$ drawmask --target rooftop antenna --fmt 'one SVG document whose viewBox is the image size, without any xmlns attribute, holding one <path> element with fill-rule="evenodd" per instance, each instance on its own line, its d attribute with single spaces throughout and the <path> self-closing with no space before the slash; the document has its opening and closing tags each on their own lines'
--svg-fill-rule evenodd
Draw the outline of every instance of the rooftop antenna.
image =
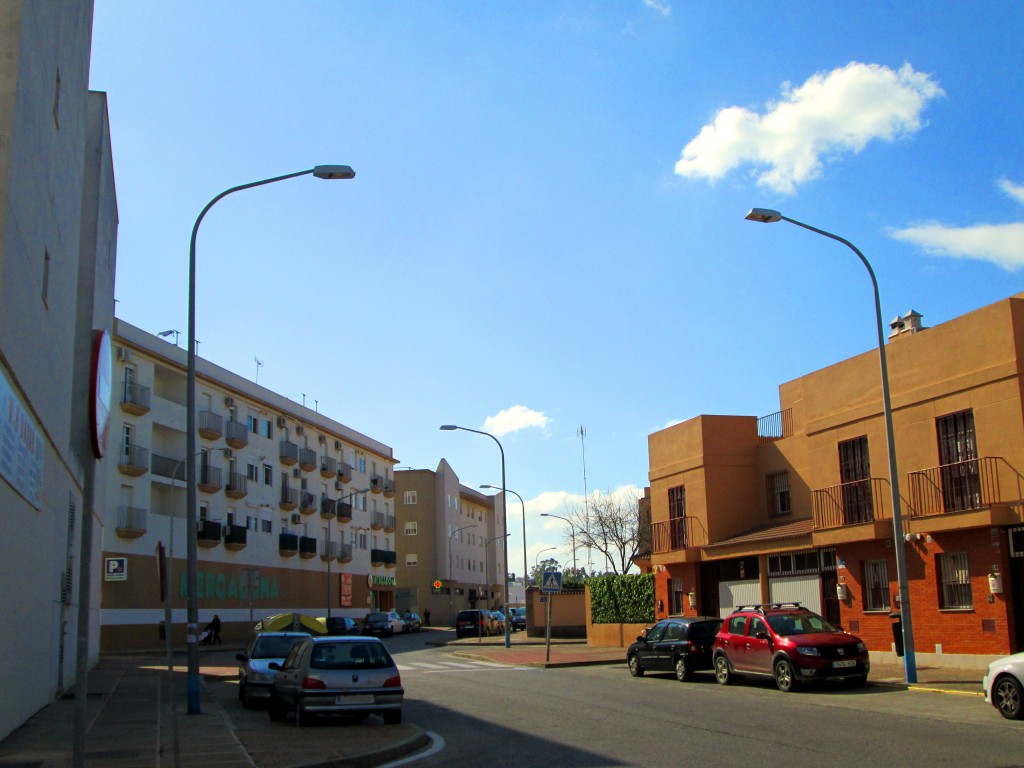
<svg viewBox="0 0 1024 768">
<path fill-rule="evenodd" d="M 171 329 L 158 333 L 158 336 L 166 338 L 173 334 L 175 338 L 174 344 L 178 347 L 178 340 L 181 333 L 177 330 Z"/>
<path fill-rule="evenodd" d="M 592 550 L 589 544 L 590 536 L 589 505 L 589 495 L 587 487 L 585 447 L 585 440 L 586 432 L 585 427 L 581 425 L 576 432 L 581 441 L 581 445 L 583 464 L 584 499 L 585 509 L 585 525 L 587 533 L 588 542 L 587 549 L 587 560 L 590 573 L 593 574 Z"/>
<path fill-rule="evenodd" d="M 254 360 L 256 367 L 256 376 L 255 383 L 259 384 L 258 383 L 258 379 L 260 370 L 263 365 L 264 365 L 263 361 L 259 359 L 254 356 Z"/>
</svg>

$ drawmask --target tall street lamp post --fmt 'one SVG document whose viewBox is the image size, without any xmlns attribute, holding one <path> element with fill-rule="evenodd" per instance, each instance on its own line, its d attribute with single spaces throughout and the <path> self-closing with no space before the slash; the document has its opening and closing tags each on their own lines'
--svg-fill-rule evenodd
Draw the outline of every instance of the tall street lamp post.
<svg viewBox="0 0 1024 768">
<path fill-rule="evenodd" d="M 785 216 L 773 209 L 753 208 L 746 216 L 747 220 L 763 223 L 785 221 L 844 244 L 857 255 L 867 270 L 873 285 L 882 390 L 884 419 L 885 423 L 892 504 L 894 546 L 896 554 L 896 560 L 904 654 L 905 679 L 908 684 L 917 682 L 917 674 L 905 551 L 893 424 L 885 341 L 877 280 L 869 262 L 857 247 L 844 238 Z"/>
<path fill-rule="evenodd" d="M 331 562 L 333 558 L 333 553 L 331 550 L 331 520 L 336 519 L 338 507 L 344 499 L 351 499 L 355 496 L 369 491 L 369 488 L 353 491 L 334 500 L 333 509 L 331 516 L 327 518 L 327 539 L 326 543 L 327 551 L 327 619 L 330 620 L 332 607 L 331 594 Z"/>
<path fill-rule="evenodd" d="M 448 570 L 449 592 L 450 615 L 451 625 L 455 627 L 455 618 L 453 604 L 453 591 L 452 568 L 452 540 L 455 535 L 463 530 L 478 527 L 475 523 L 454 530 L 449 534 L 448 541 Z"/>
<path fill-rule="evenodd" d="M 577 568 L 576 561 L 575 527 L 571 521 L 567 518 L 549 513 L 541 513 L 541 516 L 551 517 L 562 520 L 570 525 L 573 554 L 573 568 L 575 573 Z"/>
<path fill-rule="evenodd" d="M 507 520 L 506 487 L 505 458 L 502 445 L 495 436 L 487 432 L 449 424 L 440 426 L 440 430 L 461 430 L 489 437 L 497 444 L 501 457 L 502 507 L 503 522 L 502 531 L 508 533 Z M 504 582 L 504 602 L 507 609 L 509 596 L 508 561 L 508 538 L 505 537 L 503 547 Z M 506 622 L 505 633 L 505 648 L 511 647 L 511 636 L 509 624 Z"/>
<path fill-rule="evenodd" d="M 511 489 L 503 489 L 508 493 L 514 494 L 519 500 L 521 504 L 522 514 L 522 529 L 524 570 L 523 574 L 524 584 L 524 600 L 525 598 L 525 590 L 529 585 L 528 581 L 529 579 L 526 546 L 526 521 L 525 504 L 521 496 L 515 491 Z M 493 485 L 485 484 L 480 486 L 481 489 L 503 490 Z M 506 608 L 508 607 L 509 597 L 510 596 L 506 595 Z"/>
<path fill-rule="evenodd" d="M 213 205 L 226 196 L 239 191 L 309 174 L 321 179 L 351 179 L 356 175 L 351 167 L 342 165 L 321 165 L 313 168 L 233 187 L 222 192 L 211 200 L 202 210 L 196 220 L 191 234 L 189 264 L 186 419 L 186 457 L 196 454 L 195 371 L 196 346 L 195 327 L 196 259 L 195 255 L 197 233 L 202 220 Z M 197 632 L 198 616 L 198 584 L 196 527 L 197 481 L 194 461 L 186 464 L 187 501 L 186 505 L 187 603 L 187 639 L 188 661 L 187 670 L 188 714 L 197 714 L 201 712 L 200 698 L 199 653 Z"/>
</svg>

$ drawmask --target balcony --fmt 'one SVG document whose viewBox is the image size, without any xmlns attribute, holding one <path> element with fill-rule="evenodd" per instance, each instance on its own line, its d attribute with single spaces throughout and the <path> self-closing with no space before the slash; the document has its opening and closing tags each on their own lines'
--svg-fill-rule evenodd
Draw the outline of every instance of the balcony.
<svg viewBox="0 0 1024 768">
<path fill-rule="evenodd" d="M 384 477 L 375 474 L 370 477 L 370 489 L 371 493 L 376 494 L 382 493 L 384 484 Z"/>
<path fill-rule="evenodd" d="M 381 512 L 372 512 L 371 517 L 370 526 L 372 530 L 380 530 L 384 528 L 385 522 L 385 515 Z"/>
<path fill-rule="evenodd" d="M 244 549 L 247 543 L 247 530 L 244 526 L 232 525 L 225 526 L 224 537 L 224 545 L 226 549 L 234 551 Z"/>
<path fill-rule="evenodd" d="M 370 561 L 372 566 L 379 567 L 387 565 L 388 561 L 393 558 L 395 553 L 379 549 L 370 549 Z"/>
<path fill-rule="evenodd" d="M 393 498 L 395 494 L 395 484 L 394 480 L 388 479 L 384 481 L 383 488 L 383 493 L 385 498 Z"/>
<path fill-rule="evenodd" d="M 352 560 L 353 552 L 353 548 L 351 544 L 341 543 L 338 549 L 338 561 L 342 563 L 347 563 Z"/>
<path fill-rule="evenodd" d="M 286 466 L 292 466 L 298 462 L 299 454 L 299 445 L 288 441 L 281 441 L 279 444 L 279 457 L 280 463 Z"/>
<path fill-rule="evenodd" d="M 679 552 L 708 545 L 707 533 L 700 520 L 691 516 L 684 517 L 655 522 L 651 523 L 652 554 L 662 554 L 670 552 Z"/>
<path fill-rule="evenodd" d="M 284 511 L 290 511 L 295 510 L 298 505 L 298 489 L 290 488 L 286 486 L 281 488 L 281 494 L 279 504 L 279 508 Z"/>
<path fill-rule="evenodd" d="M 396 525 L 396 520 L 394 515 L 390 515 L 384 514 L 384 530 L 389 533 L 395 531 Z"/>
<path fill-rule="evenodd" d="M 338 478 L 345 483 L 350 483 L 352 480 L 353 466 L 345 462 L 341 462 L 338 471 Z"/>
<path fill-rule="evenodd" d="M 172 479 L 184 482 L 186 479 L 186 471 L 185 462 L 175 459 L 158 455 L 153 455 L 151 461 L 151 466 L 153 474 L 158 476 Z"/>
<path fill-rule="evenodd" d="M 223 417 L 212 411 L 200 411 L 198 415 L 198 431 L 201 437 L 208 440 L 215 440 L 220 438 L 223 434 Z"/>
<path fill-rule="evenodd" d="M 944 527 L 935 517 L 957 514 L 958 519 L 955 525 L 963 525 L 963 515 L 974 514 L 977 525 L 1005 525 L 1019 522 L 1009 506 L 1024 497 L 1024 478 L 1001 457 L 984 457 L 908 473 L 909 509 L 904 513 L 905 518 L 931 517 L 927 524 L 930 531 Z"/>
<path fill-rule="evenodd" d="M 299 465 L 302 470 L 306 472 L 313 471 L 318 466 L 318 458 L 315 450 L 303 447 L 299 449 Z"/>
<path fill-rule="evenodd" d="M 227 472 L 227 484 L 225 487 L 225 495 L 230 498 L 235 499 L 239 499 L 243 498 L 248 494 L 247 485 L 248 479 L 246 475 L 238 472 Z"/>
<path fill-rule="evenodd" d="M 337 472 L 337 460 L 332 457 L 326 456 L 320 457 L 320 473 L 322 478 L 329 479 L 336 476 Z"/>
<path fill-rule="evenodd" d="M 197 485 L 200 491 L 207 493 L 213 493 L 219 491 L 222 487 L 222 473 L 220 468 L 207 465 L 202 465 L 199 469 Z"/>
<path fill-rule="evenodd" d="M 320 542 L 320 559 L 326 561 L 337 557 L 339 542 L 335 541 L 325 541 Z"/>
<path fill-rule="evenodd" d="M 297 554 L 299 545 L 298 540 L 298 535 L 293 533 L 284 532 L 279 535 L 279 554 L 283 557 L 291 557 Z"/>
<path fill-rule="evenodd" d="M 124 381 L 122 399 L 120 405 L 122 411 L 134 415 L 143 415 L 149 412 L 150 408 L 150 389 L 126 380 Z"/>
<path fill-rule="evenodd" d="M 120 448 L 118 463 L 118 470 L 124 475 L 135 477 L 141 476 L 148 471 L 149 459 L 149 450 L 133 444 L 122 444 Z"/>
<path fill-rule="evenodd" d="M 225 440 L 228 445 L 233 448 L 240 449 L 244 448 L 248 445 L 249 431 L 246 424 L 236 421 L 228 421 L 225 426 Z"/>
<path fill-rule="evenodd" d="M 320 515 L 323 520 L 331 520 L 335 518 L 336 514 L 336 507 L 341 502 L 323 496 L 320 501 Z"/>
<path fill-rule="evenodd" d="M 130 507 L 126 506 L 119 506 L 117 509 L 117 521 L 116 532 L 119 537 L 131 539 L 143 536 L 147 530 L 147 510 L 143 508 Z"/>
<path fill-rule="evenodd" d="M 337 520 L 339 524 L 344 524 L 352 521 L 352 504 L 348 502 L 339 502 L 337 506 Z"/>
<path fill-rule="evenodd" d="M 207 520 L 200 520 L 197 530 L 197 545 L 206 548 L 213 548 L 220 544 L 222 537 L 222 525 L 218 522 Z"/>
<path fill-rule="evenodd" d="M 812 491 L 813 525 L 813 539 L 815 546 L 832 546 L 839 544 L 892 537 L 890 484 L 886 478 L 868 478 Z"/>
<path fill-rule="evenodd" d="M 793 435 L 792 409 L 786 409 L 767 416 L 759 418 L 757 423 L 759 444 L 767 444 Z"/>
<path fill-rule="evenodd" d="M 299 506 L 299 511 L 303 514 L 312 514 L 317 511 L 317 497 L 312 493 L 305 490 L 301 490 L 299 495 L 300 499 Z"/>
<path fill-rule="evenodd" d="M 298 542 L 300 559 L 311 559 L 317 556 L 317 546 L 318 540 L 315 538 L 307 536 L 300 536 Z"/>
</svg>

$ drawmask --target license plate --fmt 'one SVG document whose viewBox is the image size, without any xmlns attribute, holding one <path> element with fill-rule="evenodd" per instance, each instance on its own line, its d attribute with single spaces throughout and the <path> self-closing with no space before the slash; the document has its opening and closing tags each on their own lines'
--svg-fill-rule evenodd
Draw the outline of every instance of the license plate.
<svg viewBox="0 0 1024 768">
<path fill-rule="evenodd" d="M 833 668 L 847 668 L 856 666 L 856 660 L 843 660 L 839 661 L 833 661 Z"/>
<path fill-rule="evenodd" d="M 359 694 L 355 695 L 336 695 L 335 705 L 367 705 L 374 704 L 375 700 L 373 694 Z"/>
</svg>

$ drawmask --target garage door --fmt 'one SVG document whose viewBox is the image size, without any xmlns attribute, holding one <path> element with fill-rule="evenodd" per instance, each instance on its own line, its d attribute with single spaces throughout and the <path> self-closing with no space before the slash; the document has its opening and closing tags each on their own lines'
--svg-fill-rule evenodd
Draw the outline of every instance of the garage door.
<svg viewBox="0 0 1024 768">
<path fill-rule="evenodd" d="M 752 605 L 761 603 L 760 586 L 759 580 L 741 580 L 739 581 L 722 581 L 719 585 L 720 616 L 723 618 L 729 615 L 738 605 Z"/>
<path fill-rule="evenodd" d="M 771 602 L 799 602 L 805 607 L 815 612 L 821 611 L 821 598 L 820 581 L 818 575 L 813 575 L 783 576 L 771 578 L 770 585 Z"/>
</svg>

